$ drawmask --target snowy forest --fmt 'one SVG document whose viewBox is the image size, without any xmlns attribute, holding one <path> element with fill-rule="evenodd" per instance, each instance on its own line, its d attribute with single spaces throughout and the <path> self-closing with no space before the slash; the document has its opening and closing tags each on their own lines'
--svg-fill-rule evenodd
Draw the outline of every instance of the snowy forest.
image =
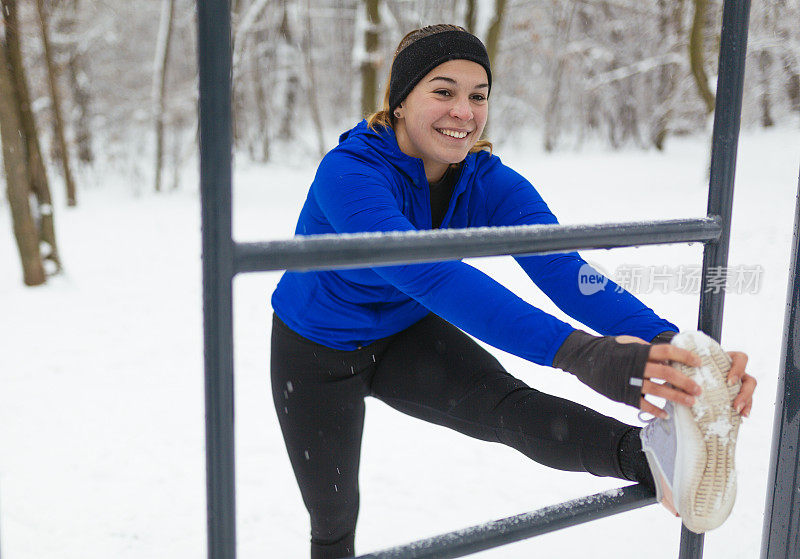
<svg viewBox="0 0 800 559">
<path fill-rule="evenodd" d="M 448 22 L 462 25 L 483 39 L 493 61 L 494 84 L 490 120 L 485 135 L 498 145 L 535 133 L 545 150 L 578 149 L 588 141 L 610 146 L 662 150 L 670 137 L 709 130 L 712 115 L 722 0 L 462 0 L 232 0 L 235 156 L 256 162 L 318 158 L 334 144 L 337 134 L 379 107 L 395 46 L 407 31 L 426 24 Z M 189 0 L 167 0 L 130 3 L 101 0 L 2 0 L 3 22 L 0 50 L 0 96 L 5 183 L 27 285 L 38 285 L 60 268 L 50 190 L 64 187 L 67 207 L 79 204 L 81 187 L 100 169 L 126 175 L 134 191 L 177 189 L 184 167 L 195 158 L 197 142 L 196 4 Z M 775 0 L 752 5 L 743 118 L 744 127 L 770 127 L 800 110 L 800 1 Z"/>
<path fill-rule="evenodd" d="M 207 556 L 207 501 L 201 220 L 198 143 L 197 1 L 189 0 L 0 0 L 0 186 L 0 556 L 4 559 L 193 559 Z M 481 37 L 491 54 L 493 79 L 486 136 L 503 162 L 530 182 L 562 225 L 707 217 L 710 151 L 723 0 L 231 0 L 233 52 L 233 238 L 238 243 L 291 238 L 321 157 L 365 115 L 380 107 L 394 50 L 408 30 L 435 23 L 457 23 Z M 736 505 L 726 523 L 705 535 L 705 559 L 751 559 L 759 556 L 767 491 L 774 483 L 769 468 L 782 356 L 800 157 L 800 0 L 751 1 L 741 132 L 738 142 L 728 273 L 754 279 L 745 286 L 716 283 L 726 291 L 721 343 L 726 350 L 748 353 L 748 373 L 759 379 L 752 412 L 738 432 Z M 356 550 L 366 553 L 621 488 L 623 480 L 549 468 L 504 445 L 477 440 L 408 416 L 370 396 L 367 405 L 359 478 L 361 491 Z M 270 300 L 282 272 L 238 274 L 233 282 L 237 557 L 308 557 L 309 519 L 285 446 L 278 418 L 287 410 L 273 406 L 270 376 L 272 307 Z M 479 559 L 614 559 L 678 557 L 682 522 L 655 504 L 481 553 Z M 683 331 L 697 329 L 701 285 L 699 280 L 704 242 L 580 251 L 587 262 Z M 644 424 L 636 409 L 607 399 L 568 373 L 539 365 L 479 342 L 514 376 L 535 388 L 636 426 Z M 464 259 L 539 310 L 589 332 L 548 298 L 511 257 Z"/>
</svg>

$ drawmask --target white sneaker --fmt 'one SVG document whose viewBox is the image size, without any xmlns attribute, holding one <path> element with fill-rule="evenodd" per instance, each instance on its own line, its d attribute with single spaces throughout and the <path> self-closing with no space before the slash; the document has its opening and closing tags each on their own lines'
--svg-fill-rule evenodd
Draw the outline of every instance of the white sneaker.
<svg viewBox="0 0 800 559">
<path fill-rule="evenodd" d="M 685 332 L 674 337 L 671 344 L 695 352 L 702 360 L 701 367 L 692 367 L 679 363 L 670 363 L 701 386 L 702 394 L 695 397 L 695 404 L 689 407 L 668 401 L 665 408 L 670 417 L 666 420 L 655 418 L 640 431 L 642 447 L 656 483 L 657 500 L 682 519 L 687 528 L 697 534 L 719 527 L 728 517 L 734 504 L 736 492 L 736 478 L 734 466 L 735 448 L 741 417 L 731 405 L 741 386 L 738 381 L 732 386 L 727 385 L 727 374 L 731 365 L 730 358 L 715 341 L 702 332 Z"/>
</svg>

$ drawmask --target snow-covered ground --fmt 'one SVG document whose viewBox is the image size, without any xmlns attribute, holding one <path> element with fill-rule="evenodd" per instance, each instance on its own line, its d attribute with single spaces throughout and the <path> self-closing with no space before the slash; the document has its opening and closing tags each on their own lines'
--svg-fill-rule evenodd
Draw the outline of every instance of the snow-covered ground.
<svg viewBox="0 0 800 559">
<path fill-rule="evenodd" d="M 23 288 L 7 207 L 0 208 L 0 389 L 0 545 L 4 559 L 198 558 L 205 556 L 205 487 L 199 203 L 195 168 L 190 168 L 181 190 L 161 195 L 131 195 L 137 189 L 110 175 L 106 185 L 82 189 L 76 210 L 57 205 L 56 219 L 65 274 L 38 288 Z M 361 475 L 362 503 L 357 545 L 360 554 L 624 485 L 617 480 L 547 469 L 500 445 L 477 441 L 405 416 L 374 400 L 368 400 Z M 738 450 L 739 493 L 733 514 L 724 526 L 706 536 L 705 558 L 754 558 L 760 545 L 800 152 L 800 132 L 788 128 L 743 134 L 740 143 L 730 265 L 764 267 L 758 292 L 726 296 L 724 346 L 750 354 L 749 370 L 759 381 L 753 413 L 741 429 Z M 235 283 L 235 328 L 238 540 L 240 558 L 307 557 L 307 520 L 278 429 L 268 388 L 270 295 L 279 273 L 240 276 Z M 611 152 L 603 148 L 544 155 L 535 140 L 497 150 L 503 159 L 532 180 L 563 223 L 618 221 L 705 215 L 708 138 L 671 139 L 665 153 Z M 680 523 L 656 505 L 479 554 L 486 558 L 540 557 L 579 558 L 676 557 Z M 238 240 L 288 238 L 314 172 L 314 162 L 291 165 L 236 165 L 235 229 Z M 577 400 L 631 423 L 637 422 L 635 410 L 605 400 L 569 376 L 496 351 L 509 370 L 540 389 Z M 586 258 L 610 273 L 623 267 L 699 265 L 702 246 L 677 246 L 583 252 Z M 562 317 L 508 257 L 472 261 L 530 301 Z M 696 327 L 697 294 L 656 292 L 638 293 L 644 301 L 685 330 Z"/>
</svg>

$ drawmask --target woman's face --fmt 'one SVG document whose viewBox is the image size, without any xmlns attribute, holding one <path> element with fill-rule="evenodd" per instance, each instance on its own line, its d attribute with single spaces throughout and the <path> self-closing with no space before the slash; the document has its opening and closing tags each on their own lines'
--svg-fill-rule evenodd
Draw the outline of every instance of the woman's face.
<svg viewBox="0 0 800 559">
<path fill-rule="evenodd" d="M 465 60 L 452 60 L 437 66 L 420 81 L 396 110 L 400 115 L 396 120 L 395 130 L 399 147 L 405 154 L 422 159 L 429 182 L 438 180 L 445 172 L 449 164 L 461 162 L 481 136 L 488 116 L 488 81 L 486 71 L 477 63 Z"/>
</svg>

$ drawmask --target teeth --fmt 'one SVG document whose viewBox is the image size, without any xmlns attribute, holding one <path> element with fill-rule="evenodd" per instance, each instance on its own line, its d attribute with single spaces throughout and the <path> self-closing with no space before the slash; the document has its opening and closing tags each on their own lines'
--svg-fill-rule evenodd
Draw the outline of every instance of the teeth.
<svg viewBox="0 0 800 559">
<path fill-rule="evenodd" d="M 443 134 L 456 138 L 460 139 L 464 138 L 469 134 L 466 132 L 459 132 L 441 129 L 437 130 Z"/>
</svg>

